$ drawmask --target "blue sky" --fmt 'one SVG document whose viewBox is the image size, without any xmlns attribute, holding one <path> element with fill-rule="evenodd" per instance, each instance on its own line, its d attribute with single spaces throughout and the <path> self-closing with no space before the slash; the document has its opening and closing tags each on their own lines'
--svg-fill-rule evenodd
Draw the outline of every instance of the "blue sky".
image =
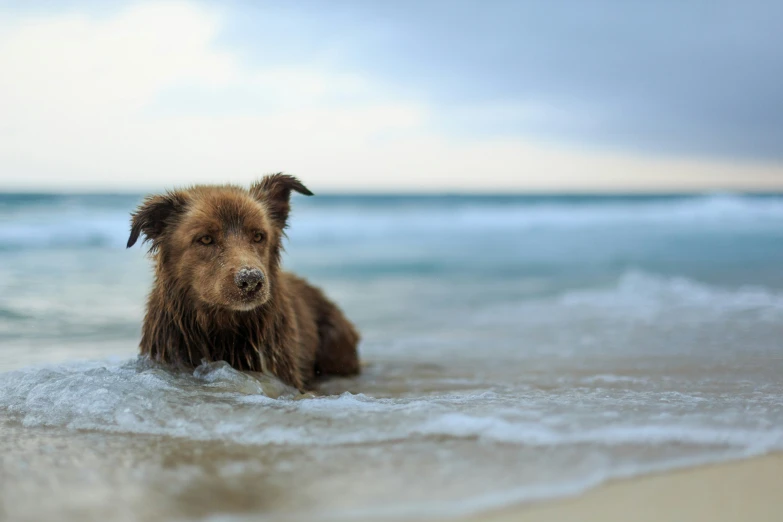
<svg viewBox="0 0 783 522">
<path fill-rule="evenodd" d="M 15 189 L 50 187 L 77 190 L 154 188 L 189 182 L 247 181 L 266 171 L 292 171 L 324 190 L 464 191 L 545 190 L 750 190 L 783 189 L 783 32 L 783 3 L 758 1 L 562 2 L 337 1 L 210 2 L 39 3 L 34 7 L 0 2 L 0 67 L 7 72 L 0 81 L 0 187 Z"/>
</svg>

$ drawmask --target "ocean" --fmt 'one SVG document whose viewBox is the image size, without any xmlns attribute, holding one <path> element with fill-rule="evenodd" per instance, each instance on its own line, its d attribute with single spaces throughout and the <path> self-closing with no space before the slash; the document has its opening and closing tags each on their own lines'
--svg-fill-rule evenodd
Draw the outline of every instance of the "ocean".
<svg viewBox="0 0 783 522">
<path fill-rule="evenodd" d="M 79 520 L 153 520 L 161 518 L 227 520 L 399 520 L 453 517 L 516 504 L 577 494 L 611 479 L 752 456 L 783 449 L 783 195 L 733 195 L 320 196 L 294 198 L 283 265 L 325 289 L 362 331 L 362 376 L 325 382 L 318 396 L 297 396 L 272 379 L 257 380 L 214 361 L 184 374 L 136 358 L 151 267 L 143 248 L 126 249 L 130 214 L 142 195 L 22 195 L 0 194 L 0 462 L 0 515 Z"/>
</svg>

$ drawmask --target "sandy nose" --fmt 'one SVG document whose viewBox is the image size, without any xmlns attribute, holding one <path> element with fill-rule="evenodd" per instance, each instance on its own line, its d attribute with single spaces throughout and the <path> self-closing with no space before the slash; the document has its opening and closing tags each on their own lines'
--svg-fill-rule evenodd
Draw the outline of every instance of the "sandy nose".
<svg viewBox="0 0 783 522">
<path fill-rule="evenodd" d="M 256 289 L 263 281 L 264 277 L 262 271 L 257 268 L 253 268 L 243 267 L 236 272 L 234 280 L 237 287 L 244 291 L 251 291 Z"/>
</svg>

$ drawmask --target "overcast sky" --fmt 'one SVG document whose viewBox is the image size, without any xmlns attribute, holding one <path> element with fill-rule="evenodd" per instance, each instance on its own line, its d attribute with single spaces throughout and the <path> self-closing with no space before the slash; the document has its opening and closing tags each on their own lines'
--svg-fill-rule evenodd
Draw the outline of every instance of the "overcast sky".
<svg viewBox="0 0 783 522">
<path fill-rule="evenodd" d="M 0 3 L 0 190 L 149 190 L 195 182 L 246 182 L 266 172 L 282 170 L 297 174 L 319 191 L 687 190 L 783 189 L 783 2 L 666 1 L 648 2 L 591 1 L 505 2 L 414 1 L 138 2 L 77 2 Z"/>
</svg>

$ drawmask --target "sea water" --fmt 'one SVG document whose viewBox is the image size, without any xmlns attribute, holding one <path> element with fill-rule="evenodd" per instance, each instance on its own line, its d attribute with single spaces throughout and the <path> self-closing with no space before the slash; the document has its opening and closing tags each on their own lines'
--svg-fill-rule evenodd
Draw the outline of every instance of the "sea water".
<svg viewBox="0 0 783 522">
<path fill-rule="evenodd" d="M 191 372 L 177 372 L 137 358 L 136 352 L 151 270 L 142 248 L 125 249 L 131 213 L 140 196 L 1 195 L 0 203 L 0 512 L 106 520 L 176 518 L 337 520 L 402 519 L 457 516 L 517 503 L 575 494 L 610 479 L 783 450 L 783 196 L 713 195 L 693 196 L 333 196 L 295 199 L 283 264 L 325 289 L 362 331 L 363 375 L 326 382 L 314 396 L 302 396 L 272 379 L 244 375 L 219 362 L 206 363 Z"/>
</svg>

